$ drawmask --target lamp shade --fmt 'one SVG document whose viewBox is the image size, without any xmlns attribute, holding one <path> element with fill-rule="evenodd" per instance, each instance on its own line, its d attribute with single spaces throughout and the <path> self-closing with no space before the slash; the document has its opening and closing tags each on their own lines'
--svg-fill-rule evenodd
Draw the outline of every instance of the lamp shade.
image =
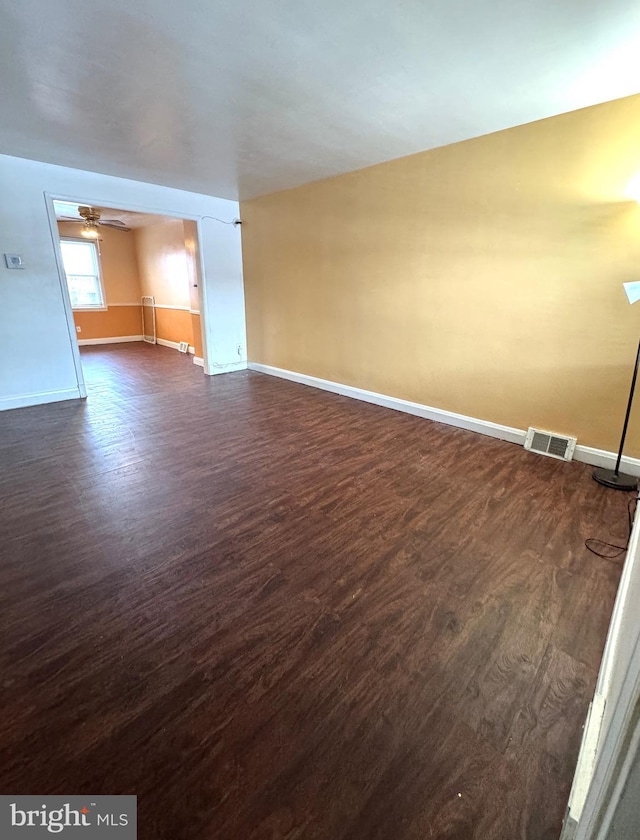
<svg viewBox="0 0 640 840">
<path fill-rule="evenodd" d="M 640 300 L 640 281 L 633 281 L 629 282 L 623 283 L 625 293 L 627 297 L 630 304 L 633 304 L 639 300 Z"/>
</svg>

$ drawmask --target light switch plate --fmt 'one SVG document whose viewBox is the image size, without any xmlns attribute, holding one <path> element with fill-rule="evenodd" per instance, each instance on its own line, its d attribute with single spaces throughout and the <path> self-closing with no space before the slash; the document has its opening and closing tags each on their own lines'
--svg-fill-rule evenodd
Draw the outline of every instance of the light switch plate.
<svg viewBox="0 0 640 840">
<path fill-rule="evenodd" d="M 5 253 L 4 255 L 7 268 L 12 269 L 24 269 L 24 264 L 21 255 Z"/>
</svg>

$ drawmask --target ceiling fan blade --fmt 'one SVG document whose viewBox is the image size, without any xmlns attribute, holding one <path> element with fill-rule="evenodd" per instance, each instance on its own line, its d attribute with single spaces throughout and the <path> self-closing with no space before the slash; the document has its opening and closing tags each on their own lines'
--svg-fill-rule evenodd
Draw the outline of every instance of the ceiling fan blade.
<svg viewBox="0 0 640 840">
<path fill-rule="evenodd" d="M 110 221 L 99 221 L 98 224 L 100 226 L 108 227 L 112 229 L 117 230 L 124 232 L 129 232 L 131 229 L 123 224 L 124 223 L 118 222 L 114 223 Z"/>
<path fill-rule="evenodd" d="M 117 219 L 107 219 L 109 218 L 102 220 L 98 223 L 107 224 L 109 224 L 113 226 L 117 226 L 126 227 L 125 223 Z"/>
<path fill-rule="evenodd" d="M 59 216 L 61 217 L 57 217 L 57 221 L 72 222 L 80 222 L 84 223 L 84 220 L 80 218 L 75 217 L 63 216 Z"/>
</svg>

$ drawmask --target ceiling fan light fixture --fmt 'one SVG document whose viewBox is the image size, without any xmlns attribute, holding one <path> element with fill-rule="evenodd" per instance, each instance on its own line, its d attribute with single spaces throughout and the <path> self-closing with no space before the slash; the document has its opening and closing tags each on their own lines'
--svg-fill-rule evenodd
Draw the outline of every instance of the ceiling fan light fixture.
<svg viewBox="0 0 640 840">
<path fill-rule="evenodd" d="M 82 229 L 81 234 L 84 237 L 92 239 L 97 239 L 99 234 L 98 227 L 100 219 L 100 212 L 89 206 L 82 205 L 78 207 L 78 214 L 83 218 L 85 222 Z"/>
<path fill-rule="evenodd" d="M 96 223 L 88 222 L 82 227 L 81 236 L 88 238 L 97 239 L 99 234 L 98 228 Z"/>
</svg>

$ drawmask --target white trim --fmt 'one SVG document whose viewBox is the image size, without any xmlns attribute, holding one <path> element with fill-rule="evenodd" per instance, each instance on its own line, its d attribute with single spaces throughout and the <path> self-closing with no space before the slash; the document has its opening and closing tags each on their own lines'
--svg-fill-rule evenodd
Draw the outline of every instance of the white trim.
<svg viewBox="0 0 640 840">
<path fill-rule="evenodd" d="M 155 309 L 155 299 L 153 295 L 141 295 L 141 324 L 143 332 L 143 342 L 157 344 L 156 316 Z M 145 308 L 151 311 L 152 319 L 152 333 L 150 333 L 146 330 L 145 319 Z"/>
<path fill-rule="evenodd" d="M 636 609 L 636 605 L 632 603 L 629 593 L 633 582 L 638 574 L 638 566 L 640 562 L 640 515 L 636 515 L 627 549 L 626 557 L 618 587 L 602 658 L 596 687 L 597 691 L 608 697 L 611 688 L 612 674 L 619 649 L 619 643 L 623 620 L 630 611 Z"/>
<path fill-rule="evenodd" d="M 205 373 L 208 375 L 215 375 L 247 369 L 247 363 L 243 361 L 225 364 L 216 364 L 208 369 L 205 364 Z"/>
<path fill-rule="evenodd" d="M 36 393 L 4 398 L 0 399 L 0 411 L 44 404 L 82 398 L 79 388 L 73 389 L 58 390 Z"/>
<path fill-rule="evenodd" d="M 138 342 L 143 341 L 143 335 L 131 335 L 129 336 L 122 336 L 87 339 L 78 339 L 78 345 L 82 346 L 89 345 L 110 344 L 117 343 Z"/>
<path fill-rule="evenodd" d="M 200 316 L 200 310 L 196 309 L 190 309 L 189 311 L 191 315 L 196 315 Z"/>
<path fill-rule="evenodd" d="M 162 346 L 168 347 L 179 351 L 180 342 L 176 342 L 160 338 L 156 338 L 156 343 Z M 195 354 L 195 348 L 189 344 L 187 352 L 190 354 Z"/>
<path fill-rule="evenodd" d="M 156 337 L 156 344 L 177 350 L 179 349 L 179 342 L 172 341 Z"/>
<path fill-rule="evenodd" d="M 140 308 L 142 304 L 140 302 L 128 303 L 115 303 L 107 302 L 107 308 L 118 307 L 136 307 Z"/>
<path fill-rule="evenodd" d="M 180 342 L 177 342 L 165 339 L 160 338 L 156 338 L 156 344 L 167 347 L 172 349 L 179 350 Z M 194 353 L 195 349 L 190 345 L 189 345 L 187 353 Z"/>
<path fill-rule="evenodd" d="M 72 311 L 106 311 L 107 307 L 106 300 L 106 293 L 102 275 L 101 254 L 97 239 L 93 239 L 80 236 L 70 236 L 60 235 L 60 242 L 72 242 L 84 245 L 92 245 L 95 253 L 95 262 L 97 270 L 97 279 L 101 295 L 101 305 L 82 307 L 72 307 Z M 65 275 L 65 282 L 69 283 L 66 278 L 66 269 L 64 269 Z M 64 267 L 64 258 L 63 260 L 63 269 Z"/>
<path fill-rule="evenodd" d="M 515 443 L 525 444 L 526 431 L 474 418 L 421 404 L 310 376 L 258 363 L 248 362 L 247 367 L 251 370 L 275 376 L 335 393 L 439 422 L 473 431 Z"/>
<path fill-rule="evenodd" d="M 202 215 L 196 221 L 196 255 L 197 301 L 198 309 L 201 313 L 200 332 L 204 364 L 204 373 L 208 374 L 213 352 L 213 340 L 209 333 L 212 320 L 208 302 L 209 296 L 204 255 L 204 242 L 203 227 L 204 219 Z M 246 314 L 245 316 L 245 342 L 246 340 Z"/>
<path fill-rule="evenodd" d="M 631 775 L 633 766 L 637 765 L 640 748 L 640 728 L 637 711 L 640 700 L 640 640 L 636 639 L 625 672 L 620 694 L 610 713 L 610 723 L 603 730 L 593 779 L 589 788 L 581 819 L 574 832 L 575 840 L 603 840 L 612 836 L 612 824 Z M 625 837 L 630 836 L 623 831 Z"/>
<path fill-rule="evenodd" d="M 567 814 L 578 824 L 580 820 L 594 771 L 605 709 L 606 701 L 602 694 L 595 693 L 589 708 L 584 728 L 583 736 L 569 799 Z"/>
<path fill-rule="evenodd" d="M 292 371 L 249 361 L 246 368 L 254 371 L 274 376 L 327 391 L 446 424 L 518 444 L 524 445 L 526 434 L 525 430 L 515 428 L 425 405 Z M 590 447 L 577 445 L 574 452 L 574 460 L 597 466 L 614 467 L 616 459 L 616 453 Z M 640 459 L 623 457 L 622 464 L 625 472 L 640 476 Z"/>
<path fill-rule="evenodd" d="M 196 366 L 204 367 L 204 359 L 201 357 L 196 357 L 194 354 L 193 360 L 193 364 L 198 365 Z"/>
<path fill-rule="evenodd" d="M 574 454 L 574 459 L 595 466 L 610 468 L 614 468 L 617 457 L 617 453 L 586 446 L 577 445 Z M 627 456 L 622 456 L 621 465 L 625 473 L 635 476 L 640 476 L 640 459 L 634 458 Z"/>
<path fill-rule="evenodd" d="M 43 194 L 47 214 L 49 221 L 50 232 L 58 276 L 59 286 L 62 298 L 70 346 L 78 389 L 80 398 L 86 398 L 87 392 L 80 356 L 75 323 L 72 310 L 70 297 L 62 256 L 60 235 L 54 205 L 54 197 L 46 190 Z"/>
<path fill-rule="evenodd" d="M 189 306 L 179 306 L 160 304 L 154 304 L 156 309 L 163 309 L 170 310 L 185 311 L 189 312 L 191 311 Z"/>
</svg>

